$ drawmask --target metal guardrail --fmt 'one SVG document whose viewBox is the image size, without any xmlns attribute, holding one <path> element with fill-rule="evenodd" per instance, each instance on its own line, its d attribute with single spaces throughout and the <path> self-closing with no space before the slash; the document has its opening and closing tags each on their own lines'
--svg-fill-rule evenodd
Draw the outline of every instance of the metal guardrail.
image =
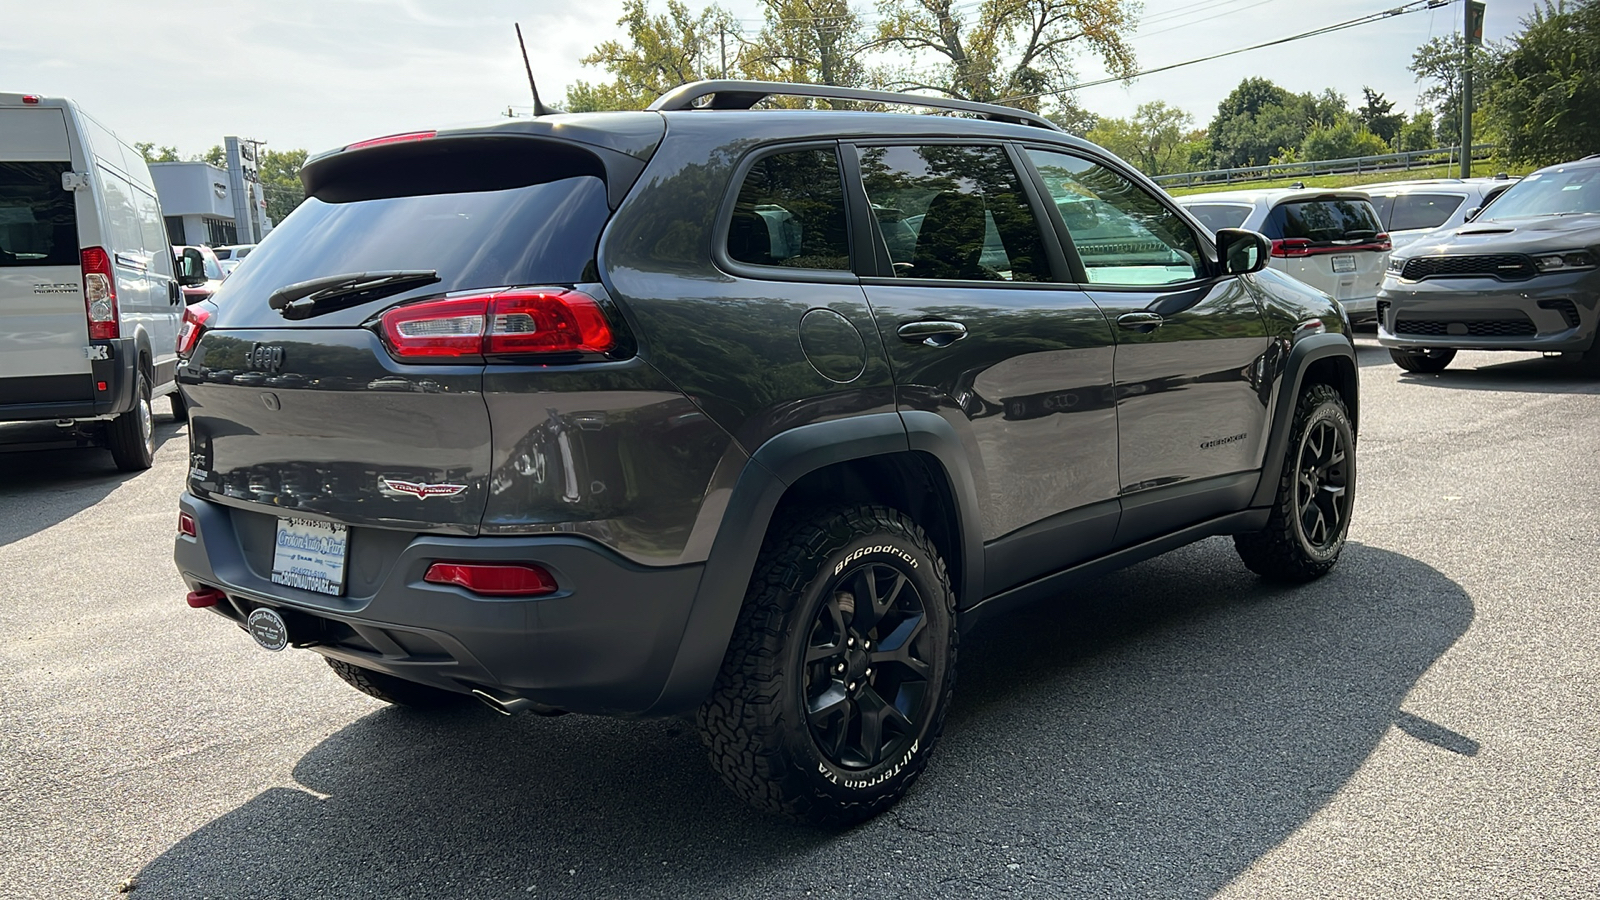
<svg viewBox="0 0 1600 900">
<path fill-rule="evenodd" d="M 1276 164 L 1211 170 L 1157 176 L 1152 179 L 1162 187 L 1240 183 L 1288 177 L 1297 175 L 1308 176 L 1408 170 L 1414 168 L 1453 164 L 1460 160 L 1460 146 L 1340 159 Z M 1476 160 L 1488 159 L 1496 144 L 1474 144 L 1471 148 L 1471 159 Z"/>
</svg>

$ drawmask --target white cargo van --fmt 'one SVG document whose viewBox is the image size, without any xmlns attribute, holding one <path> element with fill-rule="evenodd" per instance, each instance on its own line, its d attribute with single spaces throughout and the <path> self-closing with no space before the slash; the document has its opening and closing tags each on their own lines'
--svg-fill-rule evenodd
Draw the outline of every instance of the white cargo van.
<svg viewBox="0 0 1600 900">
<path fill-rule="evenodd" d="M 0 92 L 0 449 L 95 445 L 109 448 L 119 469 L 148 468 L 153 454 L 152 398 L 172 393 L 174 413 L 182 414 L 181 398 L 175 393 L 176 341 L 184 308 L 163 218 L 143 156 L 66 99 Z"/>
</svg>

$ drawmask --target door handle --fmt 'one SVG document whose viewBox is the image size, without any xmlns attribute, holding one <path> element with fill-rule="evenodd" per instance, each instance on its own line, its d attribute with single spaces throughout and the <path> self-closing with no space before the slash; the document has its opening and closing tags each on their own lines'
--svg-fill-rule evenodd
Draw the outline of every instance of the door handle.
<svg viewBox="0 0 1600 900">
<path fill-rule="evenodd" d="M 1119 327 L 1127 329 L 1148 332 L 1163 324 L 1164 320 L 1160 314 L 1149 312 L 1132 312 L 1120 315 L 1116 321 Z"/>
<path fill-rule="evenodd" d="M 920 343 L 932 347 L 942 347 L 947 346 L 967 336 L 967 327 L 959 322 L 944 320 L 910 322 L 900 325 L 896 332 L 900 338 L 909 343 Z"/>
</svg>

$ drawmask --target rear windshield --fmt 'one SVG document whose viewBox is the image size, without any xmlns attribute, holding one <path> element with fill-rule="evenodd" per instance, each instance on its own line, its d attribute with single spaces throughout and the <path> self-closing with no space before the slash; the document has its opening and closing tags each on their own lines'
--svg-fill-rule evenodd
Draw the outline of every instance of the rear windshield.
<svg viewBox="0 0 1600 900">
<path fill-rule="evenodd" d="M 2 162 L 0 166 L 0 268 L 31 266 L 78 266 L 80 261 L 73 192 L 62 189 L 62 175 L 71 168 L 68 162 Z"/>
<path fill-rule="evenodd" d="M 597 239 L 609 215 L 604 181 L 588 174 L 504 190 L 434 194 L 332 203 L 309 197 L 250 254 L 257 261 L 236 271 L 215 294 L 220 327 L 286 323 L 280 314 L 266 306 L 272 292 L 286 285 L 331 275 L 392 270 L 437 270 L 439 282 L 308 320 L 319 326 L 361 323 L 375 311 L 408 297 L 471 289 L 518 285 L 569 284 L 593 279 Z"/>
<path fill-rule="evenodd" d="M 1446 222 L 1465 200 L 1462 195 L 1411 193 L 1396 196 L 1387 218 L 1387 231 L 1398 231 L 1436 228 Z"/>
<path fill-rule="evenodd" d="M 1249 216 L 1252 207 L 1236 204 L 1196 204 L 1185 205 L 1185 209 L 1199 220 L 1205 227 L 1213 232 L 1223 228 L 1240 228 Z"/>
<path fill-rule="evenodd" d="M 1321 243 L 1370 239 L 1383 230 L 1375 211 L 1368 200 L 1354 198 L 1332 198 L 1290 202 L 1279 205 L 1268 218 L 1267 235 L 1271 239 L 1302 238 Z"/>
</svg>

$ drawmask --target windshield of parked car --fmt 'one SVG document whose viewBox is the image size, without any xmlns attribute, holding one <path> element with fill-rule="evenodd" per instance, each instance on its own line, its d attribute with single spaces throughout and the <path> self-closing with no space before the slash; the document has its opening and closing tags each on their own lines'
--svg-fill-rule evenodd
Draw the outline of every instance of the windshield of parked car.
<svg viewBox="0 0 1600 900">
<path fill-rule="evenodd" d="M 1502 219 L 1527 217 L 1600 213 L 1600 167 L 1588 166 L 1580 168 L 1563 168 L 1529 175 L 1507 190 L 1486 207 L 1479 219 Z"/>
</svg>

